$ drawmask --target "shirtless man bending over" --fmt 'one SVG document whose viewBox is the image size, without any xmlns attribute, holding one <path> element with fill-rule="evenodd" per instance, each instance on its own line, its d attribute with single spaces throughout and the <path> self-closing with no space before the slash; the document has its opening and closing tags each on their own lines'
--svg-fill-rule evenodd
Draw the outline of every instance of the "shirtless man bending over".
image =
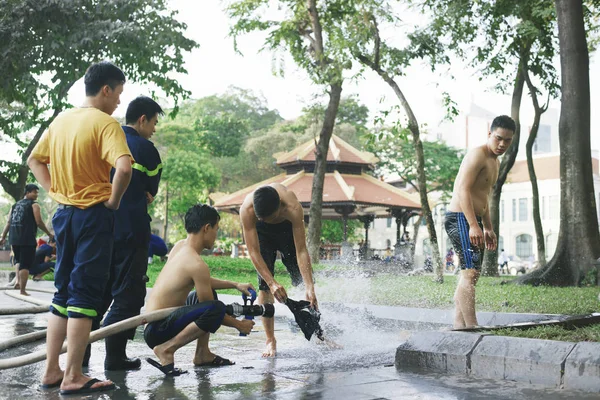
<svg viewBox="0 0 600 400">
<path fill-rule="evenodd" d="M 306 293 L 306 300 L 310 302 L 313 308 L 318 309 L 317 299 L 315 294 L 312 267 L 306 244 L 303 208 L 294 193 L 281 184 L 271 184 L 257 189 L 246 197 L 241 207 L 240 216 L 245 240 L 250 257 L 258 273 L 259 287 L 260 292 L 258 298 L 259 304 L 273 304 L 274 298 L 283 303 L 287 298 L 286 289 L 274 279 L 274 266 L 278 250 L 282 255 L 282 261 L 290 274 L 294 287 L 304 282 Z M 272 357 L 276 355 L 276 340 L 274 334 L 274 319 L 262 317 L 266 337 L 266 349 L 262 357 Z"/>
<path fill-rule="evenodd" d="M 235 288 L 241 292 L 249 295 L 248 289 L 254 287 L 250 284 L 243 284 L 211 278 L 208 267 L 200 255 L 202 250 L 212 248 L 216 239 L 220 217 L 217 211 L 212 206 L 197 204 L 189 209 L 185 216 L 185 227 L 188 234 L 187 238 L 177 243 L 171 252 L 168 261 L 159 275 L 146 305 L 147 312 L 184 305 L 164 319 L 147 324 L 144 333 L 145 341 L 159 359 L 160 364 L 150 358 L 146 360 L 167 375 L 180 375 L 183 371 L 174 368 L 174 353 L 180 348 L 194 340 L 198 340 L 193 363 L 198 366 L 213 366 L 232 365 L 233 363 L 210 352 L 208 347 L 209 333 L 215 333 L 221 325 L 233 327 L 242 333 L 249 334 L 255 323 L 251 320 L 238 320 L 226 314 L 226 306 L 214 297 L 213 290 L 220 289 Z M 197 291 L 189 293 L 194 286 Z"/>
<path fill-rule="evenodd" d="M 499 167 L 498 157 L 504 154 L 510 146 L 516 128 L 515 123 L 510 117 L 503 115 L 495 118 L 492 123 L 487 141 L 484 145 L 469 150 L 462 162 L 454 186 L 453 194 L 445 220 L 445 228 L 460 259 L 461 273 L 455 295 L 456 312 L 454 322 L 454 328 L 474 327 L 478 325 L 475 310 L 475 288 L 480 272 L 484 248 L 488 250 L 495 250 L 497 246 L 497 237 L 493 230 L 488 204 L 489 195 L 498 177 Z"/>
</svg>

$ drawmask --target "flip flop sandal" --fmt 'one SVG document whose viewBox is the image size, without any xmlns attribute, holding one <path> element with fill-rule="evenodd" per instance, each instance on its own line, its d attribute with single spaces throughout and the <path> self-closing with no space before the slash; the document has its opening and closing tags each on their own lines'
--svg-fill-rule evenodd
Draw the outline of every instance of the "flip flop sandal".
<svg viewBox="0 0 600 400">
<path fill-rule="evenodd" d="M 63 380 L 63 378 L 60 378 L 59 380 L 53 383 L 47 384 L 41 384 L 39 385 L 41 389 L 51 389 L 55 388 L 60 387 L 61 384 Z"/>
<path fill-rule="evenodd" d="M 221 357 L 217 355 L 212 361 L 204 363 L 198 365 L 196 366 L 203 367 L 219 367 L 226 366 L 235 365 L 235 362 L 233 362 L 227 359 Z"/>
<path fill-rule="evenodd" d="M 93 378 L 84 384 L 81 388 L 77 389 L 67 390 L 60 390 L 60 395 L 79 395 L 93 393 L 106 391 L 115 389 L 117 387 L 113 384 L 91 388 L 95 384 L 101 382 L 100 380 Z"/>
<path fill-rule="evenodd" d="M 158 369 L 162 372 L 167 376 L 178 376 L 182 374 L 186 373 L 188 372 L 174 367 L 174 363 L 169 364 L 164 366 L 162 365 L 158 362 L 150 358 L 146 358 L 146 360 L 149 364 Z"/>
</svg>

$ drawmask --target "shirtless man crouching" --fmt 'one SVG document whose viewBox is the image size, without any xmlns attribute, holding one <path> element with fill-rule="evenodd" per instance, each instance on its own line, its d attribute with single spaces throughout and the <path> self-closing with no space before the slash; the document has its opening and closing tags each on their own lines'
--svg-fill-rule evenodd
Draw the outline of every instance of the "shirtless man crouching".
<svg viewBox="0 0 600 400">
<path fill-rule="evenodd" d="M 506 115 L 495 117 L 492 123 L 487 141 L 484 145 L 469 150 L 463 160 L 454 184 L 453 194 L 448 211 L 445 216 L 445 228 L 460 259 L 461 273 L 454 298 L 456 306 L 454 328 L 474 327 L 478 325 L 475 309 L 475 288 L 480 272 L 484 247 L 488 250 L 495 250 L 497 246 L 497 237 L 493 230 L 488 203 L 490 193 L 498 177 L 499 167 L 498 157 L 504 154 L 511 144 L 516 127 L 514 121 Z"/>
<path fill-rule="evenodd" d="M 168 261 L 160 273 L 150 294 L 146 307 L 146 313 L 171 307 L 184 306 L 178 309 L 162 320 L 147 324 L 144 333 L 145 341 L 159 359 L 160 363 L 150 359 L 146 360 L 167 375 L 175 376 L 184 372 L 174 367 L 174 354 L 178 349 L 197 339 L 197 345 L 193 363 L 198 366 L 212 366 L 233 365 L 231 361 L 215 355 L 208 348 L 209 333 L 215 333 L 221 325 L 233 327 L 242 333 L 249 334 L 255 323 L 251 320 L 238 320 L 226 314 L 226 307 L 221 301 L 215 300 L 213 290 L 220 289 L 235 288 L 241 292 L 249 295 L 248 289 L 254 287 L 250 284 L 243 284 L 211 278 L 208 266 L 200 256 L 202 250 L 212 248 L 216 239 L 220 217 L 216 209 L 208 205 L 198 204 L 191 207 L 185 215 L 185 227 L 188 234 L 187 238 L 177 243 L 171 252 Z M 194 286 L 197 291 L 189 293 Z M 192 301 L 185 303 L 189 296 Z"/>
</svg>

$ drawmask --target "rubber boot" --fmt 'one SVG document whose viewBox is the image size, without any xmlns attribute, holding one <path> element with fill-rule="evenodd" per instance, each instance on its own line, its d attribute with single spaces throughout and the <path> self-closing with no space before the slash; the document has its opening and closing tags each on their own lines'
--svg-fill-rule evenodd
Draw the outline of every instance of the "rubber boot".
<svg viewBox="0 0 600 400">
<path fill-rule="evenodd" d="M 141 363 L 140 359 L 129 359 L 126 354 L 126 347 L 128 339 L 118 334 L 105 338 L 106 357 L 104 365 L 105 369 L 110 371 L 127 370 L 133 370 L 141 368 Z"/>
</svg>

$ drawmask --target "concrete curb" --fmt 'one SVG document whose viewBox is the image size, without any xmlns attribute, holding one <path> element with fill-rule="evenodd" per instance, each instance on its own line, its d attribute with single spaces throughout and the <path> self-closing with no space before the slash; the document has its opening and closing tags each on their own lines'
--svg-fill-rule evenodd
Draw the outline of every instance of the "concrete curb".
<svg viewBox="0 0 600 400">
<path fill-rule="evenodd" d="M 578 343 L 455 332 L 415 332 L 397 348 L 395 362 L 397 370 L 459 374 L 480 378 L 515 381 L 541 385 L 551 388 L 561 388 L 591 392 L 600 392 L 600 343 L 582 342 Z"/>
</svg>

